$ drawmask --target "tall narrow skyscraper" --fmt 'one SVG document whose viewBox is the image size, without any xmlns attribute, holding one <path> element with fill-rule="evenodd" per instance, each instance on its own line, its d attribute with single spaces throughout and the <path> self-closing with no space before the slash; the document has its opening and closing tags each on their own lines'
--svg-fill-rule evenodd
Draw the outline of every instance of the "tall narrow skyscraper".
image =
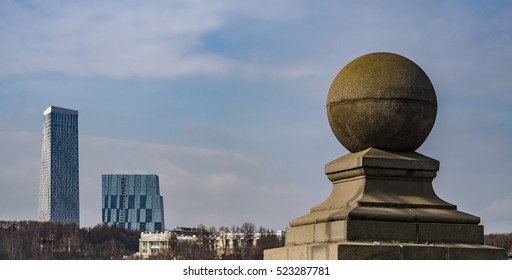
<svg viewBox="0 0 512 280">
<path fill-rule="evenodd" d="M 44 111 L 44 115 L 40 175 L 39 200 L 39 220 L 64 223 L 75 223 L 79 226 L 79 169 L 78 146 L 78 111 L 51 106 Z"/>
</svg>

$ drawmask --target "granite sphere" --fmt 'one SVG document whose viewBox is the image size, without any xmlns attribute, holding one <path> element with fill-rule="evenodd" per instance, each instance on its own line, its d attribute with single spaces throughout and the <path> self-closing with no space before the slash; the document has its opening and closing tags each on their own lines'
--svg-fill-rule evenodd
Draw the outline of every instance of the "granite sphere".
<svg viewBox="0 0 512 280">
<path fill-rule="evenodd" d="M 371 53 L 355 59 L 345 66 L 335 78 L 330 88 L 327 99 L 327 114 L 332 131 L 341 144 L 351 152 L 357 152 L 371 147 L 391 151 L 413 151 L 420 147 L 426 139 L 434 124 L 437 111 L 437 102 L 434 88 L 429 78 L 419 66 L 407 58 L 393 53 Z"/>
</svg>

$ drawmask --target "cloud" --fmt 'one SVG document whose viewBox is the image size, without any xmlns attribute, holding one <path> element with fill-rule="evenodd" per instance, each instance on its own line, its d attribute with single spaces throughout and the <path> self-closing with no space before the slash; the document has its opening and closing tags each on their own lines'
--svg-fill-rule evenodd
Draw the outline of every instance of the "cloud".
<svg viewBox="0 0 512 280">
<path fill-rule="evenodd" d="M 241 4 L 236 1 L 202 1 L 106 2 L 102 1 L 74 2 L 61 1 L 48 3 L 8 1 L 2 3 L 3 12 L 0 12 L 0 58 L 3 62 L 0 66 L 0 76 L 40 73 L 59 73 L 81 77 L 106 77 L 116 79 L 139 78 L 174 78 L 195 75 L 221 76 L 236 71 L 240 65 L 240 61 L 204 49 L 204 36 L 225 26 L 229 20 L 245 20 L 249 18 L 261 21 L 268 20 L 293 20 L 301 14 L 287 2 L 272 3 L 273 9 L 268 9 L 268 2 L 261 3 Z"/>
<path fill-rule="evenodd" d="M 436 79 L 450 74 L 452 80 L 463 81 L 466 76 L 480 74 L 485 76 L 493 71 L 474 71 L 498 66 L 505 77 L 511 57 L 508 19 L 501 13 L 494 11 L 495 19 L 483 18 L 478 9 L 470 5 L 462 7 L 441 3 L 422 5 L 406 3 L 398 6 L 363 1 L 356 3 L 293 1 L 258 1 L 241 3 L 237 1 L 198 1 L 106 2 L 102 1 L 41 3 L 34 1 L 2 1 L 0 16 L 0 76 L 19 75 L 35 73 L 55 73 L 83 77 L 104 77 L 117 79 L 138 78 L 175 78 L 193 76 L 241 76 L 249 79 L 274 77 L 286 80 L 297 80 L 314 77 L 318 84 L 328 83 L 344 63 L 364 53 L 375 51 L 393 51 L 401 53 L 421 62 L 428 62 L 429 74 Z M 502 82 L 491 84 L 502 92 L 511 86 Z M 215 44 L 210 45 L 209 38 L 218 36 Z M 474 81 L 466 87 L 479 86 Z"/>
<path fill-rule="evenodd" d="M 209 193 L 219 195 L 231 190 L 231 189 L 245 185 L 243 178 L 231 171 L 226 172 L 214 173 L 206 177 L 204 181 L 207 185 L 204 190 Z"/>
<path fill-rule="evenodd" d="M 188 2 L 163 2 L 140 6 L 137 2 L 108 2 L 98 1 L 94 3 L 78 2 L 64 2 L 40 3 L 29 1 L 1 3 L 5 12 L 0 15 L 3 23 L 0 28 L 0 54 L 3 62 L 0 68 L 0 75 L 25 74 L 44 72 L 54 72 L 80 76 L 103 76 L 118 79 L 134 77 L 176 77 L 193 74 L 222 74 L 230 68 L 232 63 L 229 59 L 201 51 L 200 46 L 200 36 L 217 28 L 223 24 L 223 8 L 200 1 Z"/>
</svg>

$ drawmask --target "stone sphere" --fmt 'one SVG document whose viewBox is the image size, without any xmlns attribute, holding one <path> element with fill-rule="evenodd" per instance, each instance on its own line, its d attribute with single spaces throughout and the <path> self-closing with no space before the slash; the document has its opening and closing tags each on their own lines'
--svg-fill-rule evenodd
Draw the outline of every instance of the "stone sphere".
<svg viewBox="0 0 512 280">
<path fill-rule="evenodd" d="M 434 88 L 427 75 L 417 64 L 402 56 L 391 53 L 372 53 L 360 57 L 347 64 L 338 74 L 331 85 L 327 99 L 327 114 L 332 131 L 343 146 L 351 152 L 357 152 L 371 147 L 391 151 L 414 151 L 425 141 L 434 124 L 437 111 L 437 102 Z"/>
</svg>

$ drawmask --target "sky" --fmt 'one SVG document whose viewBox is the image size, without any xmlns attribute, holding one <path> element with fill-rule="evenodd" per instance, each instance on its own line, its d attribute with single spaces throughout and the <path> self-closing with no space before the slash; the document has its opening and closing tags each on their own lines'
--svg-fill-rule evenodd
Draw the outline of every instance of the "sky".
<svg viewBox="0 0 512 280">
<path fill-rule="evenodd" d="M 435 126 L 418 152 L 440 161 L 440 170 L 433 183 L 436 193 L 443 199 L 458 206 L 459 210 L 479 216 L 486 233 L 512 233 L 512 37 L 512 3 L 507 1 L 197 1 L 0 1 L 0 204 L 0 220 L 37 220 L 39 177 L 43 111 L 50 105 L 79 110 L 80 187 L 81 227 L 101 224 L 101 175 L 115 173 L 158 174 L 164 201 L 166 227 L 205 225 L 214 227 L 240 225 L 246 222 L 276 230 L 284 230 L 290 220 L 303 215 L 328 197 L 332 185 L 324 173 L 324 164 L 349 153 L 334 137 L 328 123 L 325 108 L 327 93 L 334 77 L 350 61 L 367 53 L 385 51 L 403 55 L 417 63 L 431 79 L 437 94 L 438 110 Z"/>
</svg>

